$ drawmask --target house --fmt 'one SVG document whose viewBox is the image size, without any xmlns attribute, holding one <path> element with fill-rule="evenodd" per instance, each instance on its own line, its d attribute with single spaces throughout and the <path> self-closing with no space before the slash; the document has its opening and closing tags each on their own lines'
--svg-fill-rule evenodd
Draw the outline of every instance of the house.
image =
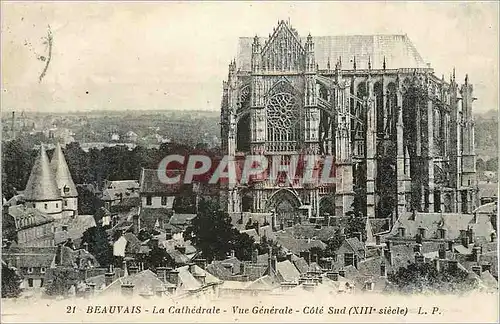
<svg viewBox="0 0 500 324">
<path fill-rule="evenodd" d="M 312 239 L 300 239 L 292 237 L 290 234 L 278 232 L 276 235 L 276 242 L 285 250 L 297 255 L 301 255 L 299 253 L 308 251 L 312 248 L 316 248 L 322 250 L 323 250 L 328 246 L 320 240 Z"/>
<path fill-rule="evenodd" d="M 139 183 L 140 183 L 139 195 L 141 200 L 140 217 L 141 226 L 151 231 L 157 223 L 161 229 L 163 228 L 172 214 L 174 200 L 176 195 L 180 189 L 180 184 L 171 184 L 162 183 L 158 177 L 158 170 L 154 169 L 142 169 Z M 178 173 L 176 170 L 171 172 Z"/>
<path fill-rule="evenodd" d="M 18 245 L 39 247 L 46 246 L 54 246 L 54 219 L 50 216 L 42 212 L 35 208 L 24 205 L 15 205 L 13 206 L 5 206 L 2 215 L 2 235 L 4 239 L 6 239 L 17 242 Z"/>
<path fill-rule="evenodd" d="M 148 254 L 150 250 L 148 246 L 143 244 L 133 233 L 127 232 L 120 236 L 113 244 L 113 255 L 119 257 L 127 257 L 131 258 L 136 259 L 141 255 Z"/>
<path fill-rule="evenodd" d="M 481 205 L 492 202 L 497 202 L 498 200 L 498 194 L 499 188 L 498 183 L 480 183 L 478 184 L 480 203 Z"/>
<path fill-rule="evenodd" d="M 76 246 L 80 246 L 80 241 L 82 237 L 84 232 L 88 229 L 97 226 L 93 215 L 79 215 L 75 217 L 66 218 L 58 220 L 54 224 L 54 243 L 57 245 L 66 242 L 69 238 Z"/>
<path fill-rule="evenodd" d="M 38 290 L 43 287 L 46 281 L 46 274 L 49 268 L 54 267 L 57 247 L 33 247 L 19 246 L 14 244 L 8 248 L 2 249 L 2 259 L 6 262 L 8 266 L 16 268 L 19 272 L 23 279 L 21 284 L 21 288 L 32 290 Z"/>
<path fill-rule="evenodd" d="M 418 235 L 421 240 L 440 240 L 444 241 L 455 240 L 460 240 L 466 231 L 471 229 L 474 236 L 489 240 L 494 230 L 490 217 L 479 213 L 473 214 L 441 213 L 426 213 L 415 212 L 411 213 L 405 213 L 398 218 L 386 239 L 403 241 L 407 240 L 411 241 L 415 239 Z"/>
<path fill-rule="evenodd" d="M 140 201 L 139 192 L 140 188 L 139 181 L 135 180 L 122 180 L 118 181 L 106 181 L 103 188 L 102 193 L 101 199 L 104 203 L 105 208 L 111 211 L 113 207 L 118 206 L 116 205 L 135 207 L 140 205 Z"/>
</svg>

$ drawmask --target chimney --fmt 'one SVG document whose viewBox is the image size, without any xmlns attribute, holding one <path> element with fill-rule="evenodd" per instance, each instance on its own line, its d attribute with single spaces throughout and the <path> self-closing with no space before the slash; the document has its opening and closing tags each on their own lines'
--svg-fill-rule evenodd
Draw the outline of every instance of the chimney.
<svg viewBox="0 0 500 324">
<path fill-rule="evenodd" d="M 194 263 L 192 262 L 188 264 L 189 268 L 189 272 L 194 275 L 196 272 L 196 267 Z"/>
<path fill-rule="evenodd" d="M 449 260 L 448 263 L 448 270 L 449 268 L 450 272 L 454 272 L 457 271 L 458 267 L 458 261 L 456 260 Z"/>
<path fill-rule="evenodd" d="M 481 251 L 481 247 L 479 246 L 474 246 L 472 252 L 472 256 L 474 261 L 478 263 L 479 263 L 480 259 Z"/>
<path fill-rule="evenodd" d="M 179 277 L 178 279 L 179 272 L 177 270 L 173 269 L 166 271 L 167 279 L 168 281 L 173 284 L 177 286 Z"/>
<path fill-rule="evenodd" d="M 106 287 L 110 285 L 114 280 L 115 275 L 114 272 L 108 272 L 104 274 L 105 278 L 105 285 Z"/>
<path fill-rule="evenodd" d="M 451 241 L 448 241 L 448 249 L 449 251 L 453 251 L 453 241 L 449 240 Z"/>
<path fill-rule="evenodd" d="M 258 250 L 256 249 L 255 248 L 252 252 L 252 263 L 256 264 L 258 259 Z"/>
<path fill-rule="evenodd" d="M 86 242 L 83 243 L 84 250 L 88 252 L 88 248 L 89 244 Z"/>
<path fill-rule="evenodd" d="M 275 272 L 277 269 L 277 257 L 273 255 L 271 258 L 271 263 L 270 261 L 271 265 L 270 263 L 271 269 Z"/>
<path fill-rule="evenodd" d="M 340 276 L 344 277 L 345 279 L 346 274 L 344 269 L 342 269 L 338 271 Z"/>
<path fill-rule="evenodd" d="M 446 250 L 444 244 L 440 245 L 438 252 L 438 258 L 441 259 L 446 259 Z"/>
<path fill-rule="evenodd" d="M 467 235 L 468 239 L 469 244 L 474 243 L 474 232 L 472 228 L 468 228 L 466 232 L 466 237 Z"/>
<path fill-rule="evenodd" d="M 477 265 L 473 266 L 472 267 L 472 271 L 479 276 L 481 276 L 481 266 Z"/>
<path fill-rule="evenodd" d="M 491 240 L 491 242 L 495 242 L 496 238 L 496 232 L 492 232 L 490 236 Z"/>
<path fill-rule="evenodd" d="M 441 262 L 440 258 L 436 258 L 438 259 L 434 259 L 434 265 L 437 271 L 440 272 L 441 270 Z"/>
<path fill-rule="evenodd" d="M 312 263 L 311 262 L 310 256 L 310 252 L 308 251 L 303 251 L 301 252 L 300 253 L 301 257 L 303 257 L 307 263 L 308 264 Z"/>
<path fill-rule="evenodd" d="M 422 236 L 419 232 L 417 235 L 416 233 L 416 242 L 417 244 L 421 244 L 422 242 Z"/>
<path fill-rule="evenodd" d="M 420 265 L 424 263 L 424 256 L 418 253 L 416 253 L 415 256 L 415 263 L 418 265 Z"/>
<path fill-rule="evenodd" d="M 390 252 L 391 248 L 391 241 L 387 240 L 386 241 L 386 250 L 389 250 Z"/>
<path fill-rule="evenodd" d="M 358 268 L 358 255 L 356 254 L 354 254 L 353 263 L 355 264 L 353 264 L 356 269 Z"/>
<path fill-rule="evenodd" d="M 315 263 L 319 265 L 319 256 L 320 255 L 316 254 L 314 256 Z"/>
<path fill-rule="evenodd" d="M 137 236 L 140 231 L 140 222 L 139 215 L 134 215 L 133 218 L 133 234 Z"/>
<path fill-rule="evenodd" d="M 482 272 L 487 271 L 491 272 L 491 264 L 484 264 L 482 265 L 481 266 L 481 270 Z"/>
<path fill-rule="evenodd" d="M 134 288 L 134 284 L 128 283 L 122 283 L 121 288 L 121 292 L 123 296 L 133 296 Z"/>
<path fill-rule="evenodd" d="M 233 258 L 235 257 L 235 250 L 230 250 L 230 257 Z"/>
<path fill-rule="evenodd" d="M 161 281 L 165 283 L 167 276 L 167 268 L 165 267 L 158 267 L 156 268 L 157 276 Z"/>
<path fill-rule="evenodd" d="M 376 244 L 378 247 L 381 243 L 381 239 L 380 235 L 375 235 Z"/>
<path fill-rule="evenodd" d="M 155 295 L 158 297 L 163 297 L 164 294 L 166 290 L 163 287 L 159 286 L 157 287 L 156 287 L 155 291 Z"/>
<path fill-rule="evenodd" d="M 207 266 L 207 260 L 202 258 L 197 258 L 199 259 L 195 259 L 194 261 L 197 266 L 205 270 Z"/>
<path fill-rule="evenodd" d="M 422 244 L 420 243 L 416 243 L 414 246 L 414 252 L 417 253 L 421 253 L 422 249 Z"/>
<path fill-rule="evenodd" d="M 96 284 L 94 283 L 88 283 L 89 293 L 89 297 L 94 296 L 95 292 L 95 290 Z"/>
<path fill-rule="evenodd" d="M 292 262 L 292 255 L 294 254 L 290 253 L 287 253 L 286 255 L 286 259 L 291 262 Z"/>
<path fill-rule="evenodd" d="M 245 273 L 245 264 L 246 263 L 242 262 L 240 264 L 240 275 L 244 275 Z"/>
<path fill-rule="evenodd" d="M 282 221 L 280 224 L 280 229 L 281 231 L 284 230 L 284 224 Z"/>
<path fill-rule="evenodd" d="M 469 242 L 469 237 L 467 236 L 465 236 L 461 238 L 462 245 L 466 248 L 468 248 Z"/>
<path fill-rule="evenodd" d="M 128 270 L 129 270 L 129 274 L 132 275 L 137 274 L 139 271 L 139 267 L 137 266 L 130 266 Z"/>
<path fill-rule="evenodd" d="M 392 251 L 388 249 L 385 249 L 384 251 L 384 255 L 390 266 L 391 265 L 392 267 L 393 263 L 393 260 Z"/>
<path fill-rule="evenodd" d="M 380 265 L 380 276 L 385 277 L 387 276 L 387 270 L 386 265 L 384 261 L 382 261 Z"/>
</svg>

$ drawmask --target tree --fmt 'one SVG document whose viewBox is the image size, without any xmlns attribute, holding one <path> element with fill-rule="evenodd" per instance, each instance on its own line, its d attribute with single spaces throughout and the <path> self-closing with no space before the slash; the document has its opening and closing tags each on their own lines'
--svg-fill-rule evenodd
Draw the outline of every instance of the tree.
<svg viewBox="0 0 500 324">
<path fill-rule="evenodd" d="M 420 264 L 412 263 L 405 267 L 401 267 L 398 271 L 393 274 L 389 274 L 389 280 L 399 292 L 412 294 L 426 292 L 464 292 L 472 289 L 476 287 L 475 281 L 469 277 L 466 271 L 459 269 L 453 270 L 448 268 L 438 271 L 435 266 L 429 263 Z"/>
<path fill-rule="evenodd" d="M 9 267 L 4 263 L 2 263 L 2 267 L 1 278 L 2 283 L 1 288 L 2 292 L 1 297 L 4 298 L 16 298 L 21 294 L 21 290 L 20 285 L 22 281 L 22 277 L 18 274 L 14 268 Z"/>
<path fill-rule="evenodd" d="M 50 279 L 48 280 L 48 284 L 46 287 L 45 293 L 50 296 L 56 296 L 60 295 L 65 296 L 68 294 L 70 288 L 77 285 L 79 281 L 78 275 L 77 271 L 73 268 L 67 267 L 58 267 L 50 269 L 48 275 Z"/>
<path fill-rule="evenodd" d="M 89 228 L 83 233 L 81 243 L 83 248 L 84 243 L 88 243 L 88 251 L 96 258 L 99 263 L 101 267 L 106 267 L 113 263 L 113 252 L 112 247 L 108 240 L 108 236 L 104 228 L 99 226 Z"/>
<path fill-rule="evenodd" d="M 242 234 L 235 228 L 231 225 L 231 219 L 228 214 L 221 210 L 216 202 L 208 200 L 201 199 L 199 206 L 199 211 L 197 217 L 192 220 L 192 225 L 187 228 L 183 235 L 185 240 L 190 240 L 196 248 L 200 250 L 202 254 L 208 261 L 224 259 L 231 250 L 235 250 L 235 256 L 242 260 L 247 260 L 251 259 L 251 254 L 254 247 L 254 240 L 246 234 Z"/>
</svg>

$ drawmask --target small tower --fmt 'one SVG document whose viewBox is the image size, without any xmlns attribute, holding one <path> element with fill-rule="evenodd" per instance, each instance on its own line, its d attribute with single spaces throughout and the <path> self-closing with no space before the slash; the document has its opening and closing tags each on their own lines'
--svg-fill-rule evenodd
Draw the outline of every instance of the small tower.
<svg viewBox="0 0 500 324">
<path fill-rule="evenodd" d="M 39 210 L 44 213 L 48 214 L 55 218 L 62 218 L 62 199 L 56 183 L 54 175 L 50 167 L 48 158 L 43 145 L 41 143 L 39 155 L 36 159 L 26 186 L 24 193 L 25 200 L 28 206 L 31 206 Z"/>
<path fill-rule="evenodd" d="M 305 44 L 306 60 L 306 72 L 315 72 L 316 66 L 315 57 L 315 53 L 313 39 L 311 35 L 312 34 L 308 34 L 306 42 Z"/>
<path fill-rule="evenodd" d="M 73 181 L 66 161 L 60 144 L 57 143 L 50 165 L 52 171 L 55 177 L 57 187 L 59 191 L 62 198 L 62 213 L 64 217 L 70 216 L 71 217 L 77 215 L 78 207 L 78 193 L 75 185 Z"/>
</svg>

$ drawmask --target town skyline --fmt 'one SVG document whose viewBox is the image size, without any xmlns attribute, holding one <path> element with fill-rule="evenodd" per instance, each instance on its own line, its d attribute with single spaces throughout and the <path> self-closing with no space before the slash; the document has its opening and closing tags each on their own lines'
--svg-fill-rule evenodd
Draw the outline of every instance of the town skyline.
<svg viewBox="0 0 500 324">
<path fill-rule="evenodd" d="M 48 3 L 29 5 L 17 2 L 4 2 L 2 25 L 2 105 L 5 110 L 50 112 L 106 110 L 219 110 L 222 80 L 226 78 L 228 64 L 234 57 L 239 37 L 265 37 L 278 20 L 290 20 L 301 36 L 322 36 L 329 35 L 406 34 L 424 60 L 430 63 L 437 76 L 444 75 L 446 81 L 455 67 L 458 82 L 463 83 L 466 72 L 478 98 L 474 111 L 481 112 L 498 109 L 498 6 L 495 2 L 454 4 L 438 3 L 427 5 L 416 3 L 366 3 L 361 7 L 355 3 L 220 3 L 90 3 Z M 49 24 L 53 39 L 53 53 L 46 72 L 40 82 L 40 75 L 48 61 L 39 59 L 46 51 L 42 38 L 47 36 Z M 363 20 L 362 24 L 353 23 L 353 14 Z M 422 23 L 422 15 L 427 17 L 428 24 Z"/>
</svg>

